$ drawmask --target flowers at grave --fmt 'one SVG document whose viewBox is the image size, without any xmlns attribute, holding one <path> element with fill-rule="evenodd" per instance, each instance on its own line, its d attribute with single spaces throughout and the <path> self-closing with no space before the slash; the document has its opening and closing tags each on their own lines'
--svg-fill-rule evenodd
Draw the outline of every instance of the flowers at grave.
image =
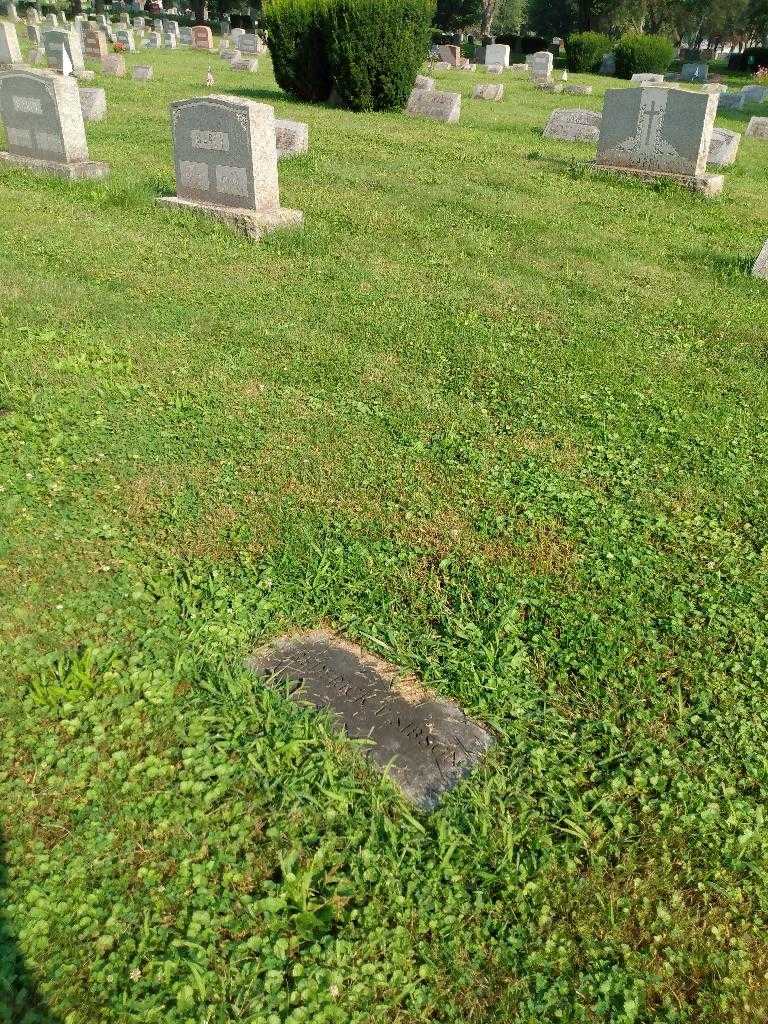
<svg viewBox="0 0 768 1024">
<path fill-rule="evenodd" d="M 126 52 L 126 46 L 121 42 L 115 42 L 113 45 L 113 52 L 120 54 Z"/>
<path fill-rule="evenodd" d="M 754 76 L 758 81 L 763 82 L 768 82 L 768 68 L 761 66 L 755 72 Z"/>
</svg>

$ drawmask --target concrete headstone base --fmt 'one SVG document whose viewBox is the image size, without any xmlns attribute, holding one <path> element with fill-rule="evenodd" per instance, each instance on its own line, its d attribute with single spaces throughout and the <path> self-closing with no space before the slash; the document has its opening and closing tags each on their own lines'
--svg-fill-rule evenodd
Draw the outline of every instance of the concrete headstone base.
<svg viewBox="0 0 768 1024">
<path fill-rule="evenodd" d="M 714 197 L 722 193 L 724 182 L 724 175 L 713 175 L 691 176 L 661 172 L 656 172 L 639 168 L 623 167 L 600 164 L 593 162 L 590 166 L 594 171 L 615 175 L 628 175 L 650 183 L 661 181 L 670 181 L 678 184 L 687 189 L 698 193 L 706 197 Z"/>
<path fill-rule="evenodd" d="M 302 211 L 283 208 L 268 210 L 254 210 L 242 208 L 224 207 L 175 197 L 162 197 L 157 200 L 161 205 L 177 209 L 194 211 L 222 222 L 232 229 L 244 234 L 250 239 L 257 241 L 267 234 L 277 230 L 301 227 L 305 216 Z"/>
<path fill-rule="evenodd" d="M 105 163 L 96 161 L 84 161 L 69 163 L 63 163 L 22 156 L 5 152 L 0 152 L 0 160 L 41 174 L 46 174 L 70 180 L 91 179 L 97 179 L 105 177 L 109 174 L 109 165 Z"/>
</svg>

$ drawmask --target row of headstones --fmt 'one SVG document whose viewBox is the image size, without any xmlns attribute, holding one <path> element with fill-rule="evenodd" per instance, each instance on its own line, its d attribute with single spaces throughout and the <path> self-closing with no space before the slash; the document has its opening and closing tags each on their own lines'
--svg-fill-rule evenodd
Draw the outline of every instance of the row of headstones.
<svg viewBox="0 0 768 1024">
<path fill-rule="evenodd" d="M 273 107 L 232 96 L 211 96 L 172 103 L 171 112 L 177 195 L 162 201 L 173 206 L 190 207 L 221 220 L 255 239 L 275 228 L 301 224 L 303 216 L 300 212 L 280 207 L 277 157 L 307 150 L 309 129 L 304 124 L 275 120 Z M 100 178 L 110 173 L 107 164 L 90 160 L 78 87 L 73 79 L 47 71 L 24 68 L 0 72 L 0 117 L 7 137 L 8 152 L 0 152 L 0 161 L 69 179 Z"/>
</svg>

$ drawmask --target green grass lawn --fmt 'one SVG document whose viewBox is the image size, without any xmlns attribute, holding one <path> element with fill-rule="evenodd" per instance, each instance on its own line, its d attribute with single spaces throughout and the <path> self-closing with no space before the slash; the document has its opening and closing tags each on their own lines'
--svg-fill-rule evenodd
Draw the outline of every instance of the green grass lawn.
<svg viewBox="0 0 768 1024">
<path fill-rule="evenodd" d="M 267 57 L 250 77 L 211 57 L 217 92 L 240 92 L 310 126 L 310 154 L 280 164 L 282 204 L 305 211 L 305 229 L 253 244 L 214 222 L 158 207 L 156 197 L 174 193 L 168 102 L 205 92 L 206 54 L 160 51 L 127 58 L 156 66 L 153 83 L 107 78 L 108 119 L 87 127 L 92 158 L 112 165 L 105 183 L 68 183 L 0 169 L 0 625 L 3 651 L 0 693 L 0 1020 L 54 1024 L 279 1022 L 752 1022 L 768 1020 L 768 843 L 764 807 L 768 769 L 768 505 L 767 287 L 748 272 L 768 233 L 768 144 L 747 138 L 719 199 L 589 173 L 592 147 L 542 139 L 547 114 L 557 106 L 599 107 L 610 79 L 573 75 L 596 86 L 593 97 L 549 95 L 508 74 L 502 104 L 469 99 L 480 74 L 438 73 L 439 84 L 464 94 L 460 125 L 294 104 L 276 88 Z M 329 624 L 458 701 L 499 737 L 491 756 L 428 817 L 416 813 L 325 721 L 260 686 L 241 669 L 244 656 L 279 631 Z M 719 116 L 718 124 L 742 131 L 753 109 Z"/>
</svg>

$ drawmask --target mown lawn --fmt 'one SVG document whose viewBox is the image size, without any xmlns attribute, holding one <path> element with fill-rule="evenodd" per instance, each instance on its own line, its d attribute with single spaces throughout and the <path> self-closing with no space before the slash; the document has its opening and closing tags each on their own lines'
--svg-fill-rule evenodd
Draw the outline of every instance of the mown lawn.
<svg viewBox="0 0 768 1024">
<path fill-rule="evenodd" d="M 596 85 L 592 98 L 546 95 L 508 74 L 503 104 L 468 99 L 479 74 L 437 73 L 466 97 L 459 126 L 295 104 L 276 89 L 267 58 L 250 78 L 211 58 L 217 92 L 240 91 L 310 125 L 311 153 L 280 165 L 283 205 L 306 211 L 305 229 L 254 245 L 214 223 L 157 207 L 155 197 L 174 193 L 168 102 L 202 92 L 209 58 L 197 52 L 155 52 L 155 82 L 106 79 L 109 118 L 87 128 L 92 157 L 112 164 L 107 182 L 67 184 L 0 169 L 0 454 L 2 685 L 0 689 L 0 797 L 5 865 L 0 876 L 0 1020 L 67 1024 L 208 1022 L 752 1022 L 768 1020 L 768 836 L 763 815 L 768 765 L 767 287 L 748 272 L 768 233 L 768 144 L 746 138 L 719 200 L 590 174 L 591 147 L 542 140 L 541 129 L 555 106 L 600 106 L 609 79 L 571 76 Z M 328 623 L 452 697 L 497 732 L 493 755 L 428 818 L 418 814 L 322 721 L 250 679 L 242 658 L 279 631 Z M 742 131 L 752 110 L 720 116 L 717 123 Z"/>
</svg>

